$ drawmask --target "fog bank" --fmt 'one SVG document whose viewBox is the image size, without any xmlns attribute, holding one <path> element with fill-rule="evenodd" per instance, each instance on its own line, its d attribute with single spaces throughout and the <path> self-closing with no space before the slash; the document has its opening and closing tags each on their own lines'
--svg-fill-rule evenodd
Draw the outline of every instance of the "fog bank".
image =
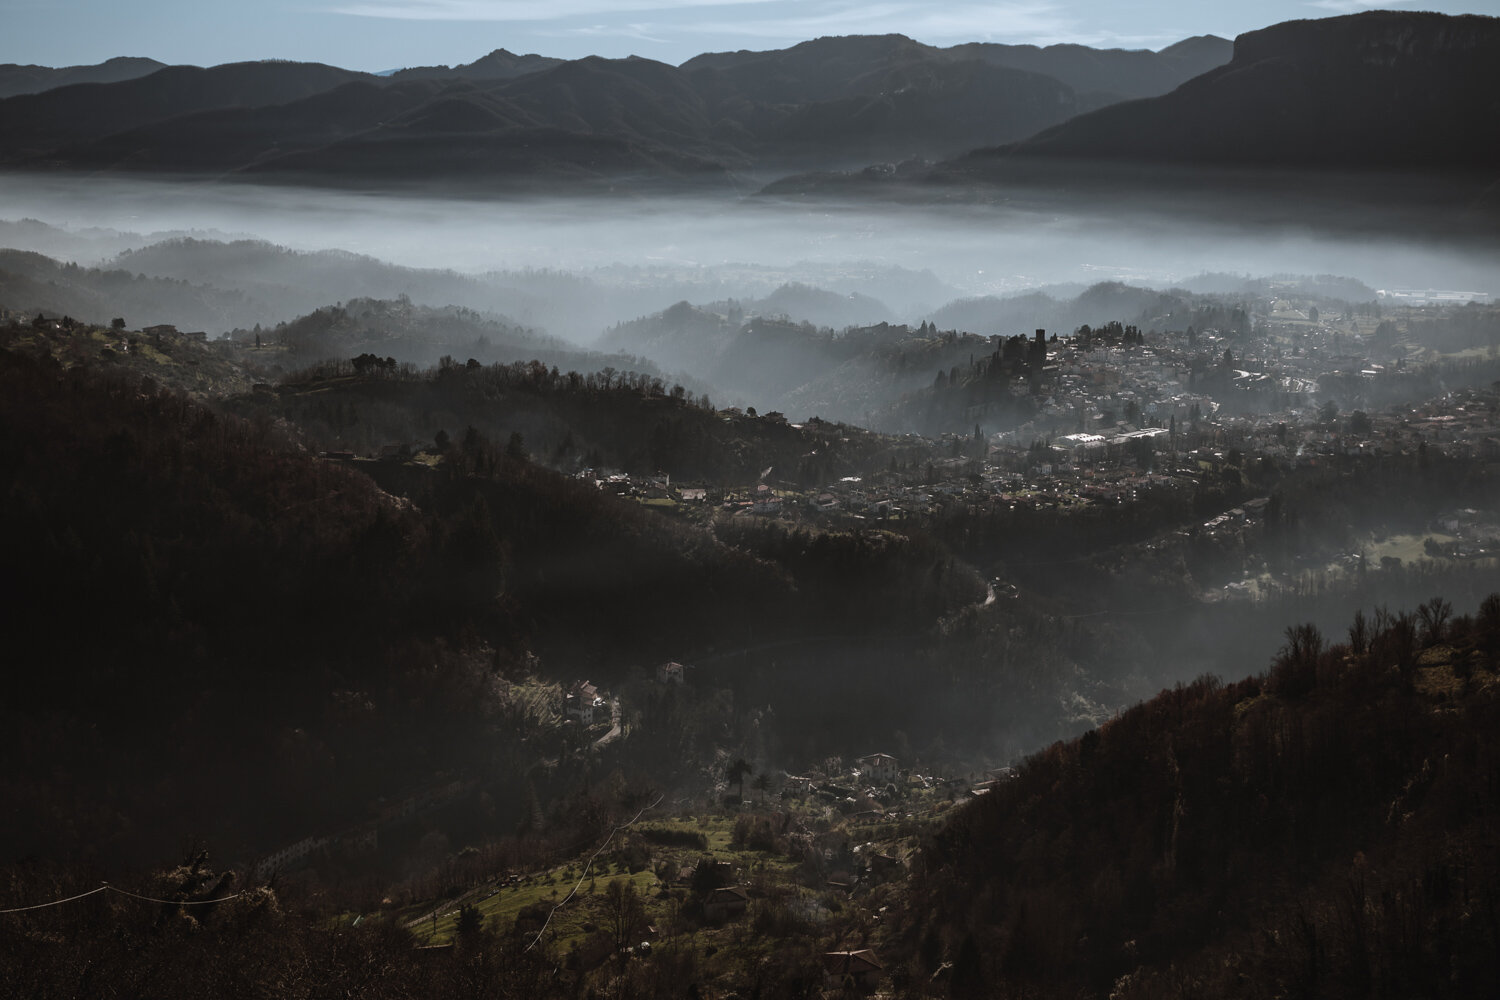
<svg viewBox="0 0 1500 1000">
<path fill-rule="evenodd" d="M 900 318 L 914 318 L 956 297 L 1012 293 L 1049 284 L 1114 280 L 1165 286 L 1205 272 L 1256 275 L 1287 273 L 1348 275 L 1376 288 L 1429 286 L 1489 291 L 1500 268 L 1500 243 L 1479 247 L 1433 240 L 1345 235 L 1249 221 L 1243 200 L 1217 215 L 1198 197 L 1190 217 L 1094 204 L 1083 210 L 969 204 L 924 206 L 764 200 L 474 200 L 219 184 L 11 175 L 0 192 L 0 220 L 36 219 L 66 232 L 59 234 L 6 225 L 0 243 L 90 264 L 106 263 L 121 250 L 187 234 L 207 239 L 258 238 L 296 250 L 341 250 L 407 266 L 478 274 L 504 270 L 559 269 L 588 274 L 605 283 L 669 288 L 676 298 L 711 299 L 765 295 L 790 280 L 878 298 Z M 568 337 L 587 336 L 587 331 L 556 331 Z"/>
</svg>

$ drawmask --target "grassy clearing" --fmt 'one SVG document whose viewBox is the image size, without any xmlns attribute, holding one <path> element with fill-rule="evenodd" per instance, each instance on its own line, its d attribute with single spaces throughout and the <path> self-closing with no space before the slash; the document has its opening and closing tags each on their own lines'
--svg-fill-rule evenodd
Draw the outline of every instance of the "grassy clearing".
<svg viewBox="0 0 1500 1000">
<path fill-rule="evenodd" d="M 1485 359 L 1494 358 L 1497 353 L 1496 348 L 1489 346 L 1476 346 L 1459 351 L 1445 353 L 1440 356 L 1446 359 Z"/>
<path fill-rule="evenodd" d="M 522 875 L 507 873 L 454 899 L 413 907 L 396 916 L 425 945 L 443 945 L 455 941 L 461 906 L 475 907 L 488 934 L 516 935 L 528 945 L 546 926 L 543 941 L 551 952 L 594 968 L 614 948 L 615 918 L 609 899 L 611 884 L 629 884 L 641 905 L 641 926 L 634 932 L 657 947 L 702 949 L 711 969 L 729 970 L 771 959 L 791 941 L 841 935 L 856 923 L 865 935 L 876 929 L 875 912 L 898 897 L 903 883 L 888 868 L 861 885 L 856 895 L 826 882 L 862 872 L 876 854 L 902 859 L 916 847 L 918 832 L 950 803 L 931 792 L 912 795 L 898 814 L 840 814 L 817 800 L 750 800 L 742 810 L 644 817 L 637 826 L 619 832 L 591 869 L 585 854 L 565 864 Z M 846 867 L 824 868 L 819 854 L 752 849 L 733 838 L 741 818 L 763 821 L 775 813 L 801 837 L 812 836 L 843 855 Z M 721 920 L 708 919 L 701 895 L 690 886 L 691 873 L 703 858 L 733 866 L 728 885 L 743 887 L 751 899 L 744 915 Z M 659 837 L 658 833 L 689 833 L 692 837 Z"/>
<path fill-rule="evenodd" d="M 436 919 L 423 919 L 410 926 L 413 932 L 424 944 L 439 944 L 453 941 L 460 906 L 466 903 L 480 911 L 486 928 L 504 933 L 510 930 L 523 910 L 540 905 L 549 912 L 566 898 L 578 881 L 578 869 L 566 866 L 529 876 L 519 883 L 493 885 L 463 897 L 438 913 Z M 566 948 L 581 941 L 604 920 L 603 907 L 604 894 L 609 882 L 628 881 L 646 903 L 648 913 L 654 920 L 653 897 L 661 885 L 652 872 L 602 874 L 596 865 L 590 877 L 584 878 L 574 897 L 554 913 L 546 931 L 548 943 Z"/>
<path fill-rule="evenodd" d="M 1365 548 L 1367 563 L 1378 566 L 1382 558 L 1392 556 L 1400 559 L 1405 563 L 1434 558 L 1427 555 L 1424 547 L 1426 539 L 1431 538 L 1440 544 L 1459 541 L 1456 536 L 1440 533 L 1393 535 L 1381 541 L 1371 541 Z"/>
</svg>

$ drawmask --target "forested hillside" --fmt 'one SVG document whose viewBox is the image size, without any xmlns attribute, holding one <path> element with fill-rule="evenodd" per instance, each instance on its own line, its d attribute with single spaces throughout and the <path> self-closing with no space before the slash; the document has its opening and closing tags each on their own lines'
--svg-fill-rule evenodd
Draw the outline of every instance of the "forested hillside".
<svg viewBox="0 0 1500 1000">
<path fill-rule="evenodd" d="M 1500 596 L 1491 596 L 1474 612 L 1455 616 L 1451 603 L 1436 597 L 1414 610 L 1356 614 L 1345 636 L 1324 637 L 1311 625 L 1292 626 L 1270 672 L 1228 685 L 1210 677 L 1171 689 L 1076 740 L 1040 752 L 948 824 L 926 854 L 925 886 L 913 899 L 908 932 L 927 956 L 952 955 L 952 996 L 992 996 L 1000 989 L 1036 996 L 1484 996 L 1497 976 L 1497 868 L 1493 842 L 1500 762 L 1491 734 L 1500 718 Z"/>
<path fill-rule="evenodd" d="M 453 769 L 512 788 L 553 735 L 523 752 L 520 742 L 535 735 L 514 690 L 531 682 L 624 676 L 625 670 L 750 633 L 769 642 L 820 632 L 918 627 L 981 593 L 972 572 L 936 572 L 953 564 L 945 549 L 895 536 L 833 536 L 804 554 L 722 540 L 708 529 L 668 518 L 531 463 L 518 436 L 498 447 L 473 427 L 439 435 L 423 462 L 351 462 L 314 458 L 285 419 L 252 408 L 250 419 L 227 416 L 129 373 L 109 374 L 7 351 L 3 357 L 5 562 L 22 584 L 4 611 L 20 662 L 6 706 L 7 799 L 24 819 L 6 830 L 9 850 L 132 859 L 185 835 L 211 835 L 244 850 L 303 829 L 362 815 L 369 802 Z M 445 376 L 485 385 L 468 371 Z"/>
</svg>

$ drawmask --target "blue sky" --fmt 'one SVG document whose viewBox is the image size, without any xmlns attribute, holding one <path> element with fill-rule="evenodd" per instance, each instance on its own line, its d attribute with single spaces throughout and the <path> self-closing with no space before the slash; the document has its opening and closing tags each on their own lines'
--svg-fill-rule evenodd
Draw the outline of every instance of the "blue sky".
<svg viewBox="0 0 1500 1000">
<path fill-rule="evenodd" d="M 205 65 L 264 58 L 318 61 L 374 72 L 404 66 L 469 62 L 497 48 L 562 57 L 638 55 L 676 64 L 703 51 L 776 48 L 823 35 L 901 33 L 938 46 L 973 40 L 1042 44 L 1076 42 L 1100 47 L 1159 48 L 1185 37 L 1209 33 L 1227 37 L 1283 20 L 1330 16 L 1379 6 L 1500 15 L 1500 0 L 1398 3 L 1361 0 L 1146 0 L 1142 2 L 1111 0 L 703 0 L 0 0 L 0 62 L 64 65 L 98 62 L 115 55 L 146 55 L 166 62 Z"/>
</svg>

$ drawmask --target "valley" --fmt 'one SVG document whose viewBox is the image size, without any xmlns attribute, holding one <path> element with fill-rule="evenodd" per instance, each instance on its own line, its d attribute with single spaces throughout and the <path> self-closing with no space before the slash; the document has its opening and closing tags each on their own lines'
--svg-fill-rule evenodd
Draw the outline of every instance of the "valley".
<svg viewBox="0 0 1500 1000">
<path fill-rule="evenodd" d="M 0 709 L 0 991 L 14 996 L 904 998 L 1487 996 L 1498 974 L 1493 809 L 1500 626 L 1500 271 L 1494 135 L 1496 18 L 1371 10 L 1124 48 L 985 33 L 841 34 L 752 51 L 733 29 L 680 62 L 605 53 L 430 59 L 433 23 L 476 16 L 474 4 L 264 14 L 340 22 L 365 63 L 266 58 L 200 67 L 147 58 L 0 65 L 0 554 L 6 691 Z M 372 24 L 410 20 L 408 65 L 370 73 Z"/>
</svg>

